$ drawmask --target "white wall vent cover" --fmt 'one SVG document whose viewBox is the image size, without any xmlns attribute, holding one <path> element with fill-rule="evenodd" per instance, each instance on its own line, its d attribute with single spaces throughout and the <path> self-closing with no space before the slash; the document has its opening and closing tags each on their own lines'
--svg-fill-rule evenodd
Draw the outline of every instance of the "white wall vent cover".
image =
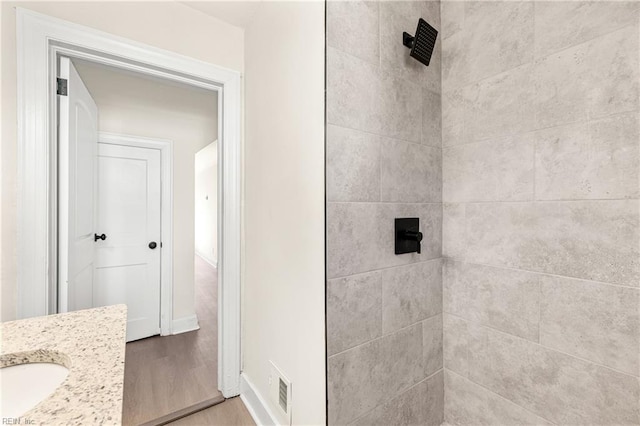
<svg viewBox="0 0 640 426">
<path fill-rule="evenodd" d="M 292 423 L 291 407 L 292 397 L 292 388 L 291 383 L 277 367 L 270 360 L 270 374 L 269 378 L 270 394 L 272 401 L 277 408 L 278 417 L 286 424 L 291 425 Z"/>
</svg>

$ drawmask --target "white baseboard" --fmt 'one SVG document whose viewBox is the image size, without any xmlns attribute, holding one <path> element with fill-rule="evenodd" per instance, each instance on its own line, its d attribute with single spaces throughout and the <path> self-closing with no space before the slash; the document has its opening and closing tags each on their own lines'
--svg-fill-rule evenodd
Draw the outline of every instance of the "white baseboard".
<svg viewBox="0 0 640 426">
<path fill-rule="evenodd" d="M 240 397 L 244 403 L 247 409 L 258 426 L 274 426 L 279 424 L 263 398 L 258 392 L 244 373 L 240 377 L 240 386 L 241 392 Z"/>
<path fill-rule="evenodd" d="M 189 316 L 176 319 L 172 321 L 172 334 L 178 334 L 187 332 L 197 330 L 199 329 L 199 325 L 197 317 L 198 315 L 194 314 Z"/>
<path fill-rule="evenodd" d="M 201 254 L 197 251 L 195 251 L 195 255 L 202 259 L 204 261 L 208 264 L 215 268 L 217 268 L 217 260 L 211 260 L 209 259 L 205 256 Z"/>
</svg>

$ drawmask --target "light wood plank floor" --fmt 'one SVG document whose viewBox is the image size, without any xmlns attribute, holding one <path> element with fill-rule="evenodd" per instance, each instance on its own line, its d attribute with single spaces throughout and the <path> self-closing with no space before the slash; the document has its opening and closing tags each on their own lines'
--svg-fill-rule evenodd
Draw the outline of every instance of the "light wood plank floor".
<svg viewBox="0 0 640 426">
<path fill-rule="evenodd" d="M 217 380 L 217 270 L 196 255 L 195 266 L 195 290 L 196 308 L 200 329 L 196 331 L 165 337 L 156 336 L 128 343 L 126 349 L 123 414 L 123 425 L 137 425 L 160 417 L 218 395 Z"/>
<path fill-rule="evenodd" d="M 183 418 L 169 424 L 173 426 L 206 426 L 210 425 L 221 426 L 254 426 L 255 424 L 251 416 L 240 398 L 236 397 L 227 400 L 220 404 Z"/>
</svg>

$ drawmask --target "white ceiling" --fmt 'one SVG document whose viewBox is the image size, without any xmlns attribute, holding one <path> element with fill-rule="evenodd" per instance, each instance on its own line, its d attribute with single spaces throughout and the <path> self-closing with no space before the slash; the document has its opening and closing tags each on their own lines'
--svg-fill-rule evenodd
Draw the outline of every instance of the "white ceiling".
<svg viewBox="0 0 640 426">
<path fill-rule="evenodd" d="M 214 17 L 227 22 L 233 25 L 244 28 L 248 26 L 256 12 L 259 5 L 263 0 L 250 1 L 238 0 L 232 0 L 228 1 L 182 1 L 182 3 L 210 16 Z"/>
</svg>

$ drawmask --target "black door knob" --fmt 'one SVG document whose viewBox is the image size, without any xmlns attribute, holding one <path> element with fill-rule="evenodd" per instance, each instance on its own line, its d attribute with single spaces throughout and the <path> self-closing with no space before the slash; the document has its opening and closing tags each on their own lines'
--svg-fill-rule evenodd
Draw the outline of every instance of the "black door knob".
<svg viewBox="0 0 640 426">
<path fill-rule="evenodd" d="M 149 243 L 148 247 L 151 249 L 155 249 L 157 247 L 157 243 L 152 241 L 152 242 Z"/>
<path fill-rule="evenodd" d="M 106 240 L 106 236 L 104 233 L 100 235 L 96 234 L 94 234 L 94 242 L 98 240 Z"/>
</svg>

